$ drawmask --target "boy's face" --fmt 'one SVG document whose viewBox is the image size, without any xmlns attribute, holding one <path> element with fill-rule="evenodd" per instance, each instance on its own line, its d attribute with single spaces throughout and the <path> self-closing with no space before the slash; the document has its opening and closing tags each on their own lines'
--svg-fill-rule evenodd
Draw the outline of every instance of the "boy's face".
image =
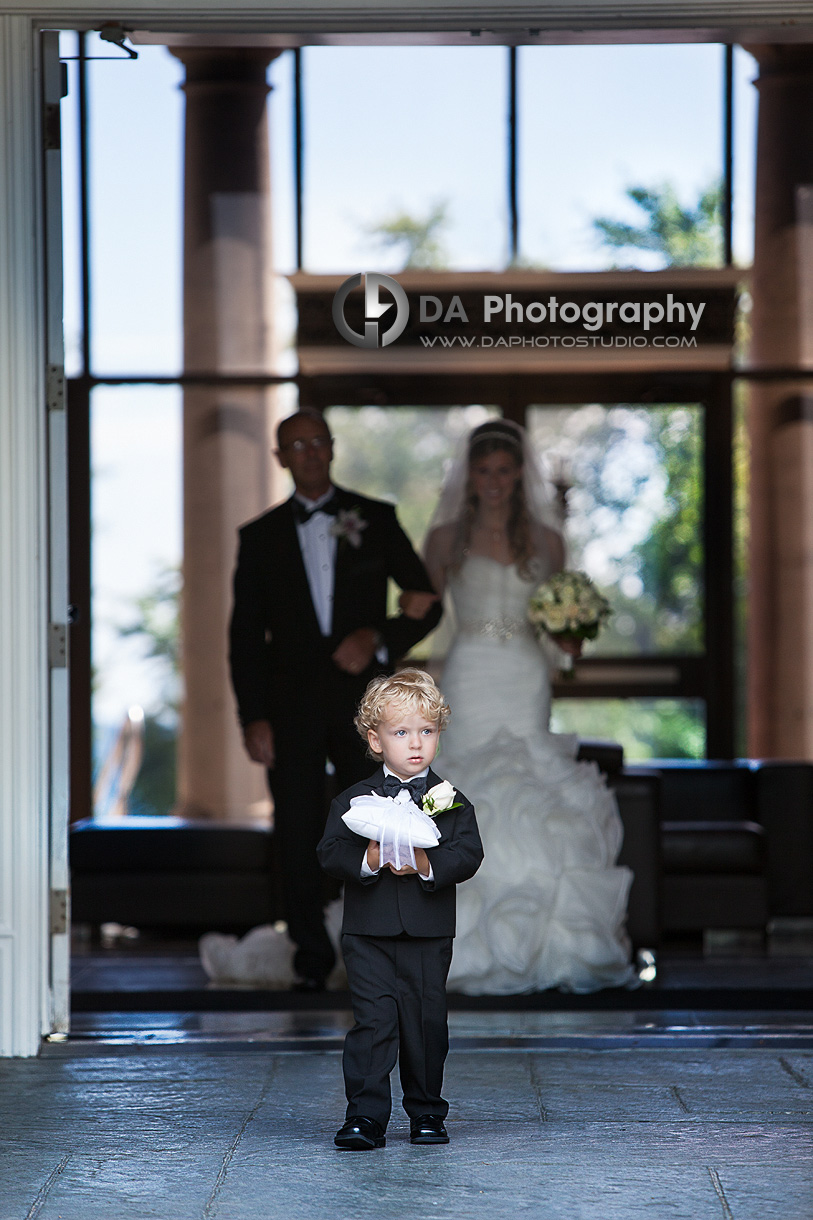
<svg viewBox="0 0 813 1220">
<path fill-rule="evenodd" d="M 382 719 L 375 730 L 368 731 L 368 742 L 374 752 L 382 754 L 384 762 L 391 771 L 402 779 L 407 780 L 425 770 L 433 761 L 438 749 L 439 730 L 437 722 L 428 720 L 418 711 L 404 713 L 396 712 L 390 717 Z"/>
</svg>

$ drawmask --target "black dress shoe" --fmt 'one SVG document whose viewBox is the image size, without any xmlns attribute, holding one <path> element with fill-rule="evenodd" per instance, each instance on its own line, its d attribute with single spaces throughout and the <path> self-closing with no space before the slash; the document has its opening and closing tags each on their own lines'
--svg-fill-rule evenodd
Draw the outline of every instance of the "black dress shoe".
<svg viewBox="0 0 813 1220">
<path fill-rule="evenodd" d="M 365 1151 L 383 1147 L 387 1144 L 384 1130 L 377 1121 L 362 1116 L 355 1116 L 347 1120 L 334 1138 L 335 1145 L 344 1150 Z"/>
<path fill-rule="evenodd" d="M 299 993 L 309 993 L 313 994 L 326 991 L 326 982 L 324 978 L 312 977 L 305 977 L 295 982 L 292 986 L 292 990 Z"/>
<path fill-rule="evenodd" d="M 449 1137 L 442 1118 L 436 1115 L 428 1114 L 410 1119 L 410 1141 L 414 1144 L 449 1144 Z"/>
</svg>

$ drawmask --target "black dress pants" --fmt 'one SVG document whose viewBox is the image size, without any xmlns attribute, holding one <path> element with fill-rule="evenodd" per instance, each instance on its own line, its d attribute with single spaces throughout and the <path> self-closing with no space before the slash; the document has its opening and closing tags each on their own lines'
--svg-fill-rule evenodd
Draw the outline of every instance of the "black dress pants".
<svg viewBox="0 0 813 1220">
<path fill-rule="evenodd" d="M 341 942 L 356 1023 L 345 1037 L 343 1060 L 348 1119 L 362 1115 L 375 1120 L 386 1130 L 392 1107 L 390 1075 L 398 1057 L 404 1109 L 411 1118 L 430 1113 L 445 1118 L 449 1105 L 441 1096 L 444 1066 L 448 1050 L 446 982 L 452 955 L 452 937 L 371 937 L 344 933 Z"/>
<path fill-rule="evenodd" d="M 370 775 L 377 765 L 365 756 L 366 748 L 352 723 L 357 701 L 354 697 L 337 699 L 336 692 L 325 692 L 323 703 L 310 709 L 292 706 L 273 720 L 277 765 L 268 771 L 268 782 L 274 801 L 274 831 L 281 871 L 282 892 L 289 935 L 297 947 L 293 966 L 301 978 L 325 979 L 335 963 L 335 954 L 325 928 L 323 909 L 324 878 L 315 850 L 324 832 L 327 809 L 325 764 L 328 757 L 335 767 L 337 791 L 341 791 Z"/>
</svg>

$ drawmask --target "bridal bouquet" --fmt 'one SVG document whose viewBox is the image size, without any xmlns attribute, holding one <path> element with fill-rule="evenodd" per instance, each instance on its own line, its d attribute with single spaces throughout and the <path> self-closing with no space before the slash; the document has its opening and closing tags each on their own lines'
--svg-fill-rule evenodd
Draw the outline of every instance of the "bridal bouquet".
<svg viewBox="0 0 813 1220">
<path fill-rule="evenodd" d="M 341 816 L 348 828 L 361 836 L 380 842 L 380 865 L 392 864 L 397 870 L 408 864 L 416 868 L 415 848 L 427 849 L 436 846 L 442 835 L 429 813 L 418 807 L 408 792 L 402 790 L 394 798 L 372 793 L 350 799 L 350 809 Z"/>
<path fill-rule="evenodd" d="M 545 633 L 559 640 L 591 640 L 596 638 L 600 628 L 612 613 L 609 603 L 585 573 L 574 571 L 562 571 L 554 575 L 541 585 L 532 596 L 529 603 L 528 616 L 539 639 Z"/>
</svg>

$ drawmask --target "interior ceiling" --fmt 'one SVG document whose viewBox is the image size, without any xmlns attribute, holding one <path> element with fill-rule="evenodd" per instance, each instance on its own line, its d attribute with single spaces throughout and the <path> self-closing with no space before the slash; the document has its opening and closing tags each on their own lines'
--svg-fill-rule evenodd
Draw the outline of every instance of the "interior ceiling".
<svg viewBox="0 0 813 1220">
<path fill-rule="evenodd" d="M 752 45 L 775 43 L 813 43 L 813 21 L 808 24 L 761 26 L 733 24 L 725 27 L 681 29 L 544 30 L 511 28 L 446 31 L 394 31 L 302 33 L 247 31 L 241 21 L 241 32 L 209 26 L 207 33 L 179 30 L 162 30 L 155 25 L 151 30 L 131 30 L 124 24 L 128 38 L 133 44 L 179 46 L 266 47 L 289 48 L 309 46 L 367 46 L 598 45 L 661 44 L 672 43 L 726 43 Z"/>
</svg>

